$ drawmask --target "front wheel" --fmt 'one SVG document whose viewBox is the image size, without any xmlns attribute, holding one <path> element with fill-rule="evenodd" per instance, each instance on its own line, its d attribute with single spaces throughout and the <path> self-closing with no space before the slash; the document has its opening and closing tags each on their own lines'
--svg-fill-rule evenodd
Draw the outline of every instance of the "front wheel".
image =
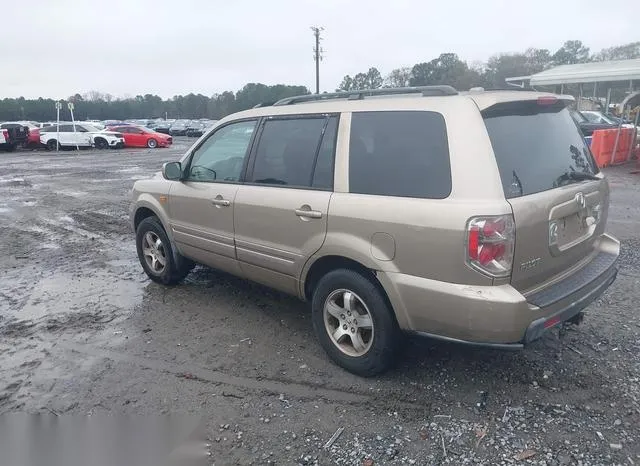
<svg viewBox="0 0 640 466">
<path fill-rule="evenodd" d="M 58 149 L 58 145 L 57 140 L 52 139 L 52 140 L 47 141 L 46 145 L 47 149 L 47 150 L 54 151 Z"/>
<path fill-rule="evenodd" d="M 154 139 L 152 138 L 147 141 L 147 146 L 152 149 L 157 147 L 157 141 Z"/>
<path fill-rule="evenodd" d="M 313 294 L 312 303 L 312 319 L 315 332 L 322 346 L 333 361 L 350 372 L 367 377 L 383 372 L 392 365 L 398 346 L 398 325 L 382 291 L 372 280 L 352 270 L 340 269 L 329 273 L 320 280 Z"/>
<path fill-rule="evenodd" d="M 156 217 L 148 217 L 141 221 L 136 231 L 136 244 L 139 260 L 145 272 L 151 280 L 161 284 L 170 285 L 176 284 L 186 277 L 195 264 L 176 252 L 175 256 L 169 239 L 166 234 L 162 225 Z"/>
</svg>

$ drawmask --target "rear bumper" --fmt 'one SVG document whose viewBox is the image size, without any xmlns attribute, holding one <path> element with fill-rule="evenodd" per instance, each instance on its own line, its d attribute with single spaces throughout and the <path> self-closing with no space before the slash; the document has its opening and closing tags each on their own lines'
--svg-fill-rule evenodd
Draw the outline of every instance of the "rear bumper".
<svg viewBox="0 0 640 466">
<path fill-rule="evenodd" d="M 524 295 L 509 285 L 491 286 L 475 286 L 447 283 L 397 273 L 379 272 L 378 278 L 387 292 L 401 328 L 415 334 L 468 344 L 506 348 L 519 348 L 541 337 L 545 331 L 573 317 L 599 297 L 613 282 L 617 275 L 617 259 L 619 252 L 619 242 L 608 235 L 603 235 L 599 242 L 599 249 L 590 262 L 570 276 L 533 294 Z"/>
</svg>

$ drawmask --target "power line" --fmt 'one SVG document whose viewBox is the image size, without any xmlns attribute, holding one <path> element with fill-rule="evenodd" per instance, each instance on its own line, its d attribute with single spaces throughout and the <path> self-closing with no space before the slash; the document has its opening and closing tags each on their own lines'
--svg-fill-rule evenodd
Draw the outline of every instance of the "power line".
<svg viewBox="0 0 640 466">
<path fill-rule="evenodd" d="M 314 57 L 316 69 L 316 94 L 319 94 L 319 76 L 320 62 L 323 58 L 322 54 L 324 51 L 320 46 L 320 41 L 322 40 L 321 33 L 324 29 L 323 27 L 312 26 L 311 29 L 313 32 L 315 38 Z"/>
</svg>

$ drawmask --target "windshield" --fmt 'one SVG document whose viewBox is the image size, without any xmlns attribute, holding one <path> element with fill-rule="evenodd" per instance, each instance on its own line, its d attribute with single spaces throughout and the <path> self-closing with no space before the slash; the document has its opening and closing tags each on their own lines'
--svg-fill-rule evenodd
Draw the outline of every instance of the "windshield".
<svg viewBox="0 0 640 466">
<path fill-rule="evenodd" d="M 501 177 L 506 198 L 520 197 L 552 189 L 568 183 L 582 181 L 585 177 L 573 173 L 592 175 L 598 171 L 590 151 L 569 112 L 562 103 L 550 105 L 540 105 L 536 100 L 498 104 L 482 112 L 493 148 Z"/>
<path fill-rule="evenodd" d="M 87 132 L 100 132 L 101 130 L 96 127 L 91 125 L 84 124 L 83 123 L 82 128 L 86 129 Z M 79 124 L 78 126 L 80 126 Z"/>
<path fill-rule="evenodd" d="M 570 113 L 574 120 L 579 123 L 588 122 L 588 121 L 580 112 L 573 110 L 571 110 Z"/>
</svg>

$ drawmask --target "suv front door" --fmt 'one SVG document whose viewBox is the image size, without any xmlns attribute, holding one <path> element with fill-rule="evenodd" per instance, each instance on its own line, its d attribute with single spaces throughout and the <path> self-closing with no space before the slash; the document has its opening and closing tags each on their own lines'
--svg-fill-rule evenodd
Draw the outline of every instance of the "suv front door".
<svg viewBox="0 0 640 466">
<path fill-rule="evenodd" d="M 234 239 L 234 203 L 257 120 L 244 120 L 230 123 L 216 130 L 195 149 L 185 165 L 183 180 L 172 185 L 169 194 L 169 206 L 171 229 L 179 250 L 184 255 L 209 266 L 235 274 L 242 275 L 237 263 Z"/>
<path fill-rule="evenodd" d="M 333 166 L 338 120 L 337 115 L 299 115 L 294 117 L 275 117 L 264 119 L 259 131 L 257 144 L 250 160 L 245 184 L 239 187 L 235 203 L 234 219 L 237 256 L 244 276 L 249 279 L 297 296 L 300 273 L 307 259 L 323 245 L 327 229 L 327 215 L 333 188 Z"/>
</svg>

